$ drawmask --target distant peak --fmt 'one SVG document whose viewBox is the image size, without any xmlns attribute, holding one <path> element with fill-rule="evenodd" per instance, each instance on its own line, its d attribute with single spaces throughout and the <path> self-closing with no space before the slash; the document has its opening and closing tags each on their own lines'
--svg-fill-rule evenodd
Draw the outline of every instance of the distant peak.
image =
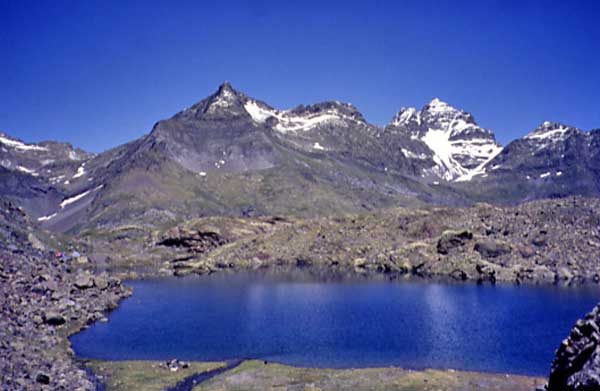
<svg viewBox="0 0 600 391">
<path fill-rule="evenodd" d="M 429 103 L 430 106 L 448 106 L 448 104 L 440 99 L 436 97 L 434 97 Z"/>
<path fill-rule="evenodd" d="M 420 113 L 416 108 L 412 107 L 402 107 L 394 117 L 392 120 L 391 125 L 395 126 L 399 126 L 407 124 L 411 122 L 416 122 L 419 126 L 421 122 Z"/>
<path fill-rule="evenodd" d="M 234 89 L 229 81 L 224 81 L 219 87 L 217 93 L 220 94 L 227 92 L 235 92 L 235 89 Z"/>
<path fill-rule="evenodd" d="M 431 100 L 426 106 L 426 110 L 430 112 L 435 113 L 440 112 L 455 111 L 456 109 L 444 101 L 443 101 L 436 97 Z"/>
<path fill-rule="evenodd" d="M 553 130 L 561 128 L 567 128 L 568 126 L 561 123 L 550 121 L 545 121 L 539 125 L 536 129 L 537 130 Z"/>
<path fill-rule="evenodd" d="M 543 140 L 548 139 L 554 141 L 564 139 L 568 133 L 569 135 L 571 130 L 580 131 L 575 128 L 561 123 L 550 121 L 545 121 L 536 128 L 531 132 L 524 137 L 526 139 L 534 139 Z"/>
</svg>

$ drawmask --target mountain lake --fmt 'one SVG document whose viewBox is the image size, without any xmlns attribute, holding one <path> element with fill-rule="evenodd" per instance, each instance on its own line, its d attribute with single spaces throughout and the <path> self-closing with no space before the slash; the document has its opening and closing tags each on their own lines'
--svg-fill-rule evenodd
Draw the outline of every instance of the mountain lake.
<svg viewBox="0 0 600 391">
<path fill-rule="evenodd" d="M 126 282 L 134 288 L 134 294 L 110 314 L 108 323 L 97 323 L 70 338 L 77 357 L 110 360 L 161 360 L 174 358 L 193 361 L 213 361 L 250 358 L 306 367 L 350 368 L 396 366 L 413 369 L 433 368 L 543 376 L 548 374 L 554 353 L 577 319 L 593 308 L 600 299 L 600 290 L 596 287 L 577 287 L 457 284 L 406 280 L 398 281 L 358 279 L 316 280 L 269 276 L 251 273 L 177 278 L 161 278 Z"/>
</svg>

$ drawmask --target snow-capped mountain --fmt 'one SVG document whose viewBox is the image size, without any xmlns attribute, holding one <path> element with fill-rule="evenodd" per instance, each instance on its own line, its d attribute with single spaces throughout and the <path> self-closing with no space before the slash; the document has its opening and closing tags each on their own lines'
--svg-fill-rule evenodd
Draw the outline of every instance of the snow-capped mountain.
<svg viewBox="0 0 600 391">
<path fill-rule="evenodd" d="M 435 165 L 425 170 L 425 174 L 437 176 L 449 181 L 465 181 L 484 173 L 486 164 L 502 151 L 502 147 L 497 143 L 493 132 L 477 125 L 472 115 L 462 110 L 457 109 L 436 98 L 420 110 L 413 108 L 402 108 L 396 115 L 388 126 L 390 128 L 400 128 L 412 138 L 420 140 L 428 146 Z"/>
<path fill-rule="evenodd" d="M 47 142 L 32 145 L 0 133 L 0 195 L 19 200 L 41 224 L 50 229 L 75 231 L 98 226 L 112 227 L 133 222 L 150 225 L 165 224 L 178 219 L 209 215 L 299 214 L 304 215 L 353 212 L 391 206 L 420 204 L 426 202 L 461 205 L 476 201 L 511 203 L 531 199 L 575 194 L 600 195 L 600 131 L 585 132 L 569 126 L 548 122 L 502 149 L 492 132 L 477 125 L 472 115 L 435 98 L 421 109 L 402 108 L 386 128 L 369 124 L 353 104 L 331 101 L 281 110 L 236 90 L 226 82 L 216 92 L 168 119 L 159 121 L 146 136 L 97 155 L 88 154 L 66 144 Z"/>
<path fill-rule="evenodd" d="M 74 148 L 69 144 L 49 141 L 33 144 L 26 143 L 21 140 L 11 137 L 4 133 L 0 133 L 0 191 L 0 195 L 17 200 L 28 208 L 34 216 L 42 214 L 63 198 L 71 181 L 75 182 L 83 176 L 85 164 L 93 155 Z"/>
<path fill-rule="evenodd" d="M 29 144 L 0 132 L 0 166 L 10 170 L 15 170 L 35 177 L 40 176 L 50 178 L 57 182 L 61 179 L 66 178 L 68 173 L 83 162 L 93 156 L 81 150 L 73 148 L 70 144 L 54 142 L 48 141 L 36 144 Z"/>
<path fill-rule="evenodd" d="M 470 185 L 469 191 L 476 197 L 482 197 L 494 201 L 501 201 L 500 196 L 506 201 L 518 201 L 541 198 L 552 198 L 576 194 L 594 196 L 600 195 L 600 130 L 586 132 L 574 127 L 554 122 L 546 121 L 525 136 L 510 143 L 486 166 L 486 174 L 476 178 Z"/>
</svg>

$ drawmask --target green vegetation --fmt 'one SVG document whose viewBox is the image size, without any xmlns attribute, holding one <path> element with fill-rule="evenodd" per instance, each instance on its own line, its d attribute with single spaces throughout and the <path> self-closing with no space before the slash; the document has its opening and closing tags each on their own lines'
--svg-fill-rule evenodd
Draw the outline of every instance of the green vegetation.
<svg viewBox="0 0 600 391">
<path fill-rule="evenodd" d="M 165 366 L 163 362 L 153 361 L 100 361 L 94 360 L 86 363 L 86 366 L 92 370 L 96 375 L 101 376 L 101 381 L 107 384 L 107 391 L 130 391 L 134 390 L 155 391 L 161 391 L 166 388 L 174 386 L 180 381 L 187 377 L 197 373 L 204 372 L 218 368 L 226 364 L 219 362 L 194 362 L 190 363 L 188 368 L 171 371 Z"/>
<path fill-rule="evenodd" d="M 259 361 L 246 361 L 238 367 L 197 386 L 193 391 L 210 391 L 297 390 L 301 391 L 357 390 L 440 391 L 526 391 L 530 391 L 543 384 L 545 379 L 519 376 L 436 370 L 413 371 L 396 368 L 371 368 L 338 370 L 330 369 L 301 368 L 277 364 L 265 364 Z"/>
</svg>

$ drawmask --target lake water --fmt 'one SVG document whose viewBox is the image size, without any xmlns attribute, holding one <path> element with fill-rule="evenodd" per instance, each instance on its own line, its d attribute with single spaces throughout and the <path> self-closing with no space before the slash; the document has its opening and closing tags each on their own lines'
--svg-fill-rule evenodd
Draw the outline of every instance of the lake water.
<svg viewBox="0 0 600 391">
<path fill-rule="evenodd" d="M 109 323 L 98 323 L 71 338 L 75 352 L 79 357 L 116 360 L 147 359 L 219 360 L 242 358 L 254 358 L 296 365 L 340 368 L 394 366 L 417 369 L 428 368 L 452 369 L 547 376 L 554 351 L 568 334 L 575 321 L 591 309 L 600 299 L 600 292 L 596 289 L 501 285 L 449 284 L 396 281 L 379 281 L 295 282 L 287 279 L 241 274 L 180 278 L 171 278 L 129 282 L 135 293 L 110 315 Z"/>
</svg>

